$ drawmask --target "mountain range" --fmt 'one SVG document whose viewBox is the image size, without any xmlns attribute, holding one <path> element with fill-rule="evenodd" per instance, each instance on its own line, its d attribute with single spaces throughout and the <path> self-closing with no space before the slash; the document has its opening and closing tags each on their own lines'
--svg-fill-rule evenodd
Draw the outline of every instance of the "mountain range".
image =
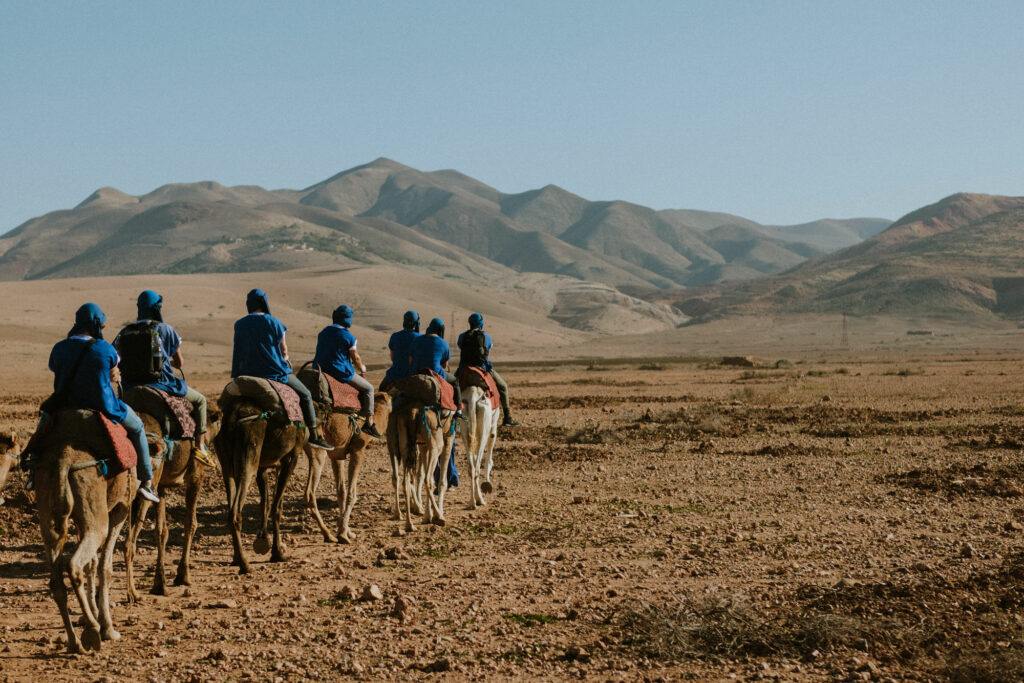
<svg viewBox="0 0 1024 683">
<path fill-rule="evenodd" d="M 152 273 L 202 273 L 261 271 L 350 264 L 400 264 L 484 277 L 513 273 L 547 273 L 600 283 L 634 293 L 754 279 L 781 272 L 876 234 L 890 225 L 886 219 L 824 220 L 797 226 L 767 226 L 730 214 L 690 210 L 657 210 L 622 201 L 590 201 L 553 185 L 517 194 L 506 194 L 454 170 L 423 172 L 383 158 L 338 174 L 302 190 L 268 190 L 253 186 L 226 187 L 212 181 L 166 185 L 139 197 L 110 188 L 99 189 L 73 209 L 57 211 L 30 220 L 0 237 L 0 280 L 10 280 Z"/>
</svg>

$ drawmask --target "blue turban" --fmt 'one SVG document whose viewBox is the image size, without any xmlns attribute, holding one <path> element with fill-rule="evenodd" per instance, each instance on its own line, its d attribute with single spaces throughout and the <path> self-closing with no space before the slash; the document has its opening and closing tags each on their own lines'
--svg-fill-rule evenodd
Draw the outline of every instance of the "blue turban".
<svg viewBox="0 0 1024 683">
<path fill-rule="evenodd" d="M 473 313 L 468 317 L 468 322 L 471 329 L 483 329 L 483 318 L 481 314 L 477 313 Z"/>
<path fill-rule="evenodd" d="M 247 293 L 246 305 L 249 313 L 260 312 L 270 314 L 268 298 L 266 293 L 258 287 Z"/>
<path fill-rule="evenodd" d="M 75 324 L 68 334 L 68 337 L 78 335 L 85 334 L 99 340 L 102 340 L 102 327 L 106 320 L 106 316 L 100 307 L 94 303 L 86 303 L 79 308 L 76 312 L 75 319 Z"/>
<path fill-rule="evenodd" d="M 430 322 L 426 330 L 426 334 L 435 334 L 443 339 L 445 328 L 443 321 L 439 318 L 433 318 Z"/>
<path fill-rule="evenodd" d="M 138 297 L 137 302 L 138 320 L 153 320 L 163 322 L 161 309 L 162 305 L 162 296 L 151 290 L 145 290 Z"/>
<path fill-rule="evenodd" d="M 347 305 L 341 305 L 334 310 L 332 316 L 333 323 L 338 324 L 346 328 L 351 326 L 353 319 L 353 309 Z"/>
<path fill-rule="evenodd" d="M 418 332 L 420 328 L 420 318 L 418 313 L 413 310 L 409 310 L 404 314 L 403 321 L 403 330 L 412 330 Z"/>
</svg>

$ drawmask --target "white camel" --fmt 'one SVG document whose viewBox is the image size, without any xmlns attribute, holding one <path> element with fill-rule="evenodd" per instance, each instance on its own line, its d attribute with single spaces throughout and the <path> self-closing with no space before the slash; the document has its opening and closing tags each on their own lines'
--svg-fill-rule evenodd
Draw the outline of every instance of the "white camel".
<svg viewBox="0 0 1024 683">
<path fill-rule="evenodd" d="M 465 407 L 465 423 L 462 428 L 462 434 L 470 469 L 470 488 L 472 495 L 471 507 L 475 509 L 481 505 L 485 505 L 483 494 L 492 492 L 490 477 L 493 461 L 493 451 L 497 438 L 498 427 L 501 415 L 500 409 L 492 408 L 491 401 L 483 388 L 476 386 L 468 386 L 463 391 L 462 396 Z"/>
</svg>

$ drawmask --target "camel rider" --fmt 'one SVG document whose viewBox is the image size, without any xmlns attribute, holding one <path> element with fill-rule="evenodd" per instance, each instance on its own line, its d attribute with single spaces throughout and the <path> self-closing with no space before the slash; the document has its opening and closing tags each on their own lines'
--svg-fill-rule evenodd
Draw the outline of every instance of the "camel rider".
<svg viewBox="0 0 1024 683">
<path fill-rule="evenodd" d="M 326 327 L 319 333 L 314 360 L 315 365 L 332 377 L 358 390 L 361 407 L 360 413 L 366 418 L 361 431 L 378 438 L 382 436 L 374 424 L 374 389 L 371 383 L 364 378 L 366 368 L 357 351 L 357 340 L 350 331 L 353 318 L 353 309 L 346 305 L 342 305 L 335 309 L 332 315 L 333 324 Z"/>
<path fill-rule="evenodd" d="M 182 340 L 179 334 L 162 319 L 162 296 L 151 290 L 141 292 L 137 300 L 137 321 L 123 328 L 112 343 L 122 356 L 121 370 L 123 383 L 127 387 L 143 385 L 155 388 L 173 396 L 183 396 L 192 406 L 192 416 L 196 423 L 195 454 L 207 465 L 216 466 L 217 462 L 207 448 L 206 442 L 207 422 L 207 400 L 203 394 L 188 386 L 183 379 L 175 375 L 174 368 L 183 368 Z M 161 351 L 158 368 L 153 367 L 151 334 L 155 336 Z M 158 378 L 152 379 L 158 373 Z"/>
<path fill-rule="evenodd" d="M 231 377 L 251 376 L 264 378 L 286 384 L 298 393 L 304 419 L 310 430 L 309 443 L 318 448 L 330 451 L 334 448 L 322 438 L 318 426 L 312 395 L 302 382 L 293 374 L 289 359 L 285 338 L 286 328 L 279 320 L 270 314 L 268 298 L 265 292 L 257 288 L 248 293 L 246 303 L 248 315 L 235 322 Z"/>
<path fill-rule="evenodd" d="M 483 316 L 478 313 L 474 313 L 469 316 L 468 322 L 470 329 L 460 334 L 457 341 L 460 352 L 460 365 L 456 374 L 461 374 L 463 367 L 468 366 L 478 367 L 490 373 L 497 387 L 503 412 L 502 426 L 511 427 L 520 425 L 511 417 L 507 382 L 494 370 L 488 355 L 493 345 L 490 335 L 483 331 Z"/>
<path fill-rule="evenodd" d="M 152 483 L 152 469 L 148 445 L 143 422 L 132 409 L 118 398 L 112 383 L 120 381 L 117 365 L 121 361 L 116 349 L 102 338 L 102 331 L 107 317 L 97 304 L 87 302 L 76 311 L 75 323 L 66 338 L 54 345 L 49 358 L 49 368 L 54 374 L 54 388 L 55 394 L 67 386 L 66 407 L 97 410 L 115 423 L 120 423 L 125 429 L 136 451 L 138 458 L 136 472 L 140 481 L 139 494 L 152 502 L 159 502 Z"/>
<path fill-rule="evenodd" d="M 414 339 L 410 346 L 410 367 L 414 374 L 428 368 L 447 380 L 454 387 L 454 401 L 458 409 L 455 417 L 462 420 L 462 411 L 461 392 L 457 379 L 448 370 L 450 355 L 450 348 L 443 338 L 445 329 L 443 322 L 438 318 L 434 318 L 429 323 L 425 334 Z"/>
<path fill-rule="evenodd" d="M 403 329 L 392 334 L 389 340 L 388 347 L 390 352 L 392 364 L 381 383 L 380 390 L 384 391 L 396 381 L 413 374 L 409 364 L 410 358 L 410 347 L 413 341 L 420 336 L 420 320 L 419 315 L 416 311 L 410 310 L 405 313 L 403 319 Z"/>
</svg>

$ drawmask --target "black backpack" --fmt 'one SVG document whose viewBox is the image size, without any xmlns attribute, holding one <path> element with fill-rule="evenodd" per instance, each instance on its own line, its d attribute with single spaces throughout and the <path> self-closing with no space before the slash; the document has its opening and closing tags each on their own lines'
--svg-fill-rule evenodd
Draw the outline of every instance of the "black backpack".
<svg viewBox="0 0 1024 683">
<path fill-rule="evenodd" d="M 113 343 L 121 357 L 120 367 L 123 380 L 130 384 L 147 384 L 159 381 L 162 375 L 164 360 L 161 342 L 157 329 L 158 323 L 153 321 L 141 321 L 129 325 L 122 330 Z"/>
<path fill-rule="evenodd" d="M 481 366 L 487 361 L 488 352 L 485 333 L 480 329 L 472 329 L 465 333 L 461 347 L 461 353 L 460 360 L 462 365 Z"/>
</svg>

